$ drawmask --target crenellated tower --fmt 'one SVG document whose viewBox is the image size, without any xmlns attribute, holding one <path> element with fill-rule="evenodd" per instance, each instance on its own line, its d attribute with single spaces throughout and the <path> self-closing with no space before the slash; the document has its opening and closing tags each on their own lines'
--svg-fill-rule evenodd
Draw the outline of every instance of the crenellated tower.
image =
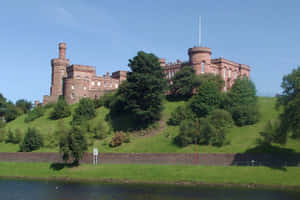
<svg viewBox="0 0 300 200">
<path fill-rule="evenodd" d="M 50 96 L 57 97 L 57 98 L 61 95 L 63 95 L 63 81 L 67 76 L 67 67 L 69 64 L 69 59 L 66 59 L 66 43 L 59 43 L 59 57 L 51 60 L 52 70 L 52 76 L 51 87 Z"/>
<path fill-rule="evenodd" d="M 191 64 L 194 68 L 197 75 L 200 75 L 198 74 L 209 72 L 210 68 L 211 60 L 211 49 L 206 47 L 194 47 L 188 49 L 189 60 L 190 66 Z"/>
</svg>

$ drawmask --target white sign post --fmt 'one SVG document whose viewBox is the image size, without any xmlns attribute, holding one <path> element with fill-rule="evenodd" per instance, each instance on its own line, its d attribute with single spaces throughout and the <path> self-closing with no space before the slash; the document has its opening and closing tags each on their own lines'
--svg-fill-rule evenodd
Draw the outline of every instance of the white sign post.
<svg viewBox="0 0 300 200">
<path fill-rule="evenodd" d="M 94 165 L 98 164 L 98 150 L 99 149 L 95 148 L 93 150 L 93 163 Z"/>
</svg>

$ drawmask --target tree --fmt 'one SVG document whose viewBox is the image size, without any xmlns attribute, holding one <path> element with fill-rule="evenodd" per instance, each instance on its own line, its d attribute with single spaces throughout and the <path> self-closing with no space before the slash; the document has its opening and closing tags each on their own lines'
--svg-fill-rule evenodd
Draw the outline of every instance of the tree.
<svg viewBox="0 0 300 200">
<path fill-rule="evenodd" d="M 54 107 L 53 111 L 51 112 L 50 117 L 51 119 L 55 120 L 63 118 L 65 118 L 71 115 L 71 111 L 70 107 L 67 103 L 64 98 L 64 96 L 60 96 L 55 106 Z"/>
<path fill-rule="evenodd" d="M 201 85 L 205 82 L 207 81 L 211 81 L 215 83 L 219 91 L 222 91 L 224 87 L 225 82 L 224 82 L 223 78 L 219 75 L 217 75 L 210 73 L 206 73 L 198 75 L 199 83 L 199 85 Z"/>
<path fill-rule="evenodd" d="M 25 113 L 26 113 L 30 111 L 32 107 L 32 103 L 29 101 L 23 99 L 19 99 L 21 100 L 16 101 L 16 107 L 20 108 L 24 114 Z"/>
<path fill-rule="evenodd" d="M 228 111 L 236 106 L 245 105 L 256 105 L 257 103 L 256 88 L 253 82 L 246 77 L 238 77 L 240 78 L 236 79 L 231 89 L 227 92 L 226 97 L 227 95 L 226 101 L 224 106 Z"/>
<path fill-rule="evenodd" d="M 27 132 L 25 134 L 23 142 L 20 145 L 20 151 L 25 152 L 30 152 L 39 149 L 43 146 L 43 138 L 38 132 L 35 128 L 28 128 Z"/>
<path fill-rule="evenodd" d="M 238 77 L 240 78 L 236 79 L 232 87 L 228 93 L 225 96 L 223 103 L 223 107 L 227 110 L 232 113 L 232 117 L 236 124 L 239 126 L 249 125 L 254 124 L 258 121 L 259 121 L 259 114 L 257 102 L 256 89 L 254 83 L 246 77 Z"/>
<path fill-rule="evenodd" d="M 129 60 L 129 67 L 131 68 L 131 72 L 128 72 L 127 77 L 127 81 L 124 81 L 120 86 L 115 97 L 114 101 L 110 104 L 111 111 L 111 115 L 128 114 L 132 116 L 134 123 L 146 127 L 156 121 L 160 119 L 161 115 L 162 107 L 163 109 L 162 103 L 167 83 L 165 77 L 163 68 L 161 67 L 157 57 L 153 54 L 150 54 L 140 51 L 137 56 Z"/>
<path fill-rule="evenodd" d="M 167 120 L 168 125 L 179 125 L 181 122 L 182 121 L 186 119 L 190 119 L 194 118 L 194 116 L 192 112 L 188 107 L 184 106 L 177 106 L 175 110 L 171 113 L 171 117 Z"/>
<path fill-rule="evenodd" d="M 193 113 L 198 117 L 205 117 L 215 109 L 220 107 L 222 100 L 222 95 L 215 81 L 211 80 L 206 80 L 206 81 L 202 83 L 198 89 L 197 93 L 189 100 L 189 106 Z"/>
<path fill-rule="evenodd" d="M 224 130 L 232 127 L 233 125 L 233 120 L 231 114 L 225 110 L 219 109 L 215 109 L 217 110 L 212 111 L 208 118 L 211 124 L 213 124 L 215 128 L 217 128 L 219 130 Z"/>
<path fill-rule="evenodd" d="M 170 86 L 170 91 L 172 96 L 177 99 L 181 99 L 186 100 L 190 98 L 193 94 L 194 89 L 199 86 L 200 81 L 198 77 L 196 76 L 195 71 L 191 66 L 185 66 L 179 70 L 172 79 L 172 83 Z"/>
<path fill-rule="evenodd" d="M 66 162 L 71 156 L 73 159 L 73 164 L 78 165 L 88 147 L 87 141 L 85 137 L 83 132 L 79 126 L 72 126 L 72 128 L 66 135 L 62 135 L 60 139 L 59 148 L 60 146 L 60 151 L 63 155 L 62 157 Z"/>
<path fill-rule="evenodd" d="M 8 122 L 12 121 L 17 118 L 20 114 L 22 114 L 20 109 L 17 108 L 12 102 L 8 102 L 5 107 L 4 116 L 5 120 Z"/>
<path fill-rule="evenodd" d="M 5 113 L 6 99 L 0 92 L 0 117 L 3 117 Z"/>
<path fill-rule="evenodd" d="M 83 123 L 84 121 L 89 120 L 95 117 L 96 116 L 96 112 L 94 103 L 91 99 L 87 98 L 82 98 L 79 102 L 79 104 L 77 108 L 76 107 L 75 112 L 73 116 L 72 124 L 79 125 Z"/>
</svg>

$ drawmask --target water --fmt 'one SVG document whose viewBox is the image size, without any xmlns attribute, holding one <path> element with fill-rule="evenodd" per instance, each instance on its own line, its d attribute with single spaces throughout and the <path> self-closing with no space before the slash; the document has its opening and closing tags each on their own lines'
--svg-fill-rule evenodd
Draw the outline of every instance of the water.
<svg viewBox="0 0 300 200">
<path fill-rule="evenodd" d="M 300 191 L 286 191 L 271 189 L 257 189 L 212 187 L 202 186 L 170 186 L 162 185 L 122 184 L 71 183 L 65 182 L 30 181 L 29 181 L 19 180 L 0 180 L 0 199 L 7 200 L 184 200 L 254 200 L 300 200 Z"/>
</svg>

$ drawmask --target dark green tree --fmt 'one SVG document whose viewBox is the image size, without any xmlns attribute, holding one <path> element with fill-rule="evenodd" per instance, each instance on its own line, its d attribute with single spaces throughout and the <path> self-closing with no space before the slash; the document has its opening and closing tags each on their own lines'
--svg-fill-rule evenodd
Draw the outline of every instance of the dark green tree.
<svg viewBox="0 0 300 200">
<path fill-rule="evenodd" d="M 68 161 L 72 156 L 73 162 L 73 164 L 78 165 L 83 156 L 85 152 L 88 148 L 88 144 L 85 135 L 84 137 L 84 133 L 82 130 L 79 126 L 72 126 L 72 129 L 65 135 L 61 135 L 59 144 L 60 150 L 60 152 L 64 155 L 62 156 L 63 160 Z"/>
<path fill-rule="evenodd" d="M 190 98 L 193 94 L 194 89 L 198 87 L 200 83 L 200 81 L 198 77 L 196 76 L 195 71 L 191 66 L 184 66 L 183 68 L 178 71 L 172 79 L 172 83 L 169 88 L 171 93 L 171 96 L 175 98 L 176 99 L 181 99 L 186 100 Z"/>
<path fill-rule="evenodd" d="M 187 107 L 183 105 L 181 106 L 177 106 L 175 110 L 171 113 L 171 117 L 168 119 L 167 123 L 170 125 L 179 125 L 181 122 L 182 121 L 186 119 L 193 119 L 194 117 L 194 115 L 191 110 Z"/>
<path fill-rule="evenodd" d="M 124 81 L 120 86 L 118 90 L 114 100 L 111 104 L 111 115 L 125 114 L 129 114 L 133 119 L 134 123 L 139 125 L 141 127 L 146 127 L 150 124 L 160 119 L 163 106 L 162 105 L 164 94 L 167 84 L 165 77 L 163 68 L 161 67 L 157 57 L 153 54 L 149 54 L 141 51 L 133 59 L 129 60 L 129 67 L 131 68 L 131 72 L 128 72 L 127 77 L 127 81 Z"/>
<path fill-rule="evenodd" d="M 6 99 L 0 92 L 0 117 L 3 117 L 5 113 L 5 108 L 7 101 L 6 103 Z"/>
<path fill-rule="evenodd" d="M 197 93 L 189 100 L 189 106 L 193 113 L 198 117 L 205 117 L 215 109 L 220 107 L 222 100 L 222 94 L 219 89 L 218 86 L 215 81 L 211 80 L 206 80 L 208 81 L 203 82 L 198 89 Z"/>
<path fill-rule="evenodd" d="M 50 117 L 51 119 L 55 120 L 68 117 L 71 115 L 71 111 L 70 107 L 67 103 L 64 98 L 64 96 L 60 96 L 55 106 L 54 107 L 53 111 L 51 112 Z"/>
<path fill-rule="evenodd" d="M 39 149 L 43 146 L 43 138 L 38 132 L 35 128 L 28 128 L 27 132 L 25 134 L 23 141 L 20 145 L 20 151 L 25 152 L 30 152 Z"/>
<path fill-rule="evenodd" d="M 197 75 L 199 80 L 199 85 L 201 85 L 207 81 L 211 81 L 214 82 L 219 90 L 219 91 L 223 91 L 224 85 L 225 83 L 223 79 L 220 75 L 216 75 L 211 73 L 205 73 L 203 74 Z"/>
<path fill-rule="evenodd" d="M 79 102 L 79 104 L 77 108 L 75 110 L 73 117 L 72 124 L 79 125 L 86 121 L 87 120 L 89 120 L 95 117 L 96 116 L 96 112 L 95 107 L 93 100 L 92 100 L 88 98 L 82 98 Z"/>
<path fill-rule="evenodd" d="M 246 77 L 238 77 L 240 78 L 236 79 L 232 87 L 229 92 L 227 92 L 224 98 L 223 104 L 222 106 L 227 110 L 232 113 L 232 117 L 235 122 L 238 126 L 241 126 L 255 124 L 259 119 L 260 114 L 259 113 L 257 102 L 256 89 L 254 83 Z"/>
<path fill-rule="evenodd" d="M 17 100 L 16 103 L 16 107 L 20 108 L 24 114 L 25 113 L 26 113 L 30 111 L 32 107 L 32 103 L 31 102 L 24 99 L 19 99 L 21 100 Z"/>
<path fill-rule="evenodd" d="M 7 122 L 13 121 L 15 119 L 21 114 L 22 114 L 21 110 L 16 107 L 12 102 L 8 102 L 5 106 L 4 117 Z"/>
</svg>

